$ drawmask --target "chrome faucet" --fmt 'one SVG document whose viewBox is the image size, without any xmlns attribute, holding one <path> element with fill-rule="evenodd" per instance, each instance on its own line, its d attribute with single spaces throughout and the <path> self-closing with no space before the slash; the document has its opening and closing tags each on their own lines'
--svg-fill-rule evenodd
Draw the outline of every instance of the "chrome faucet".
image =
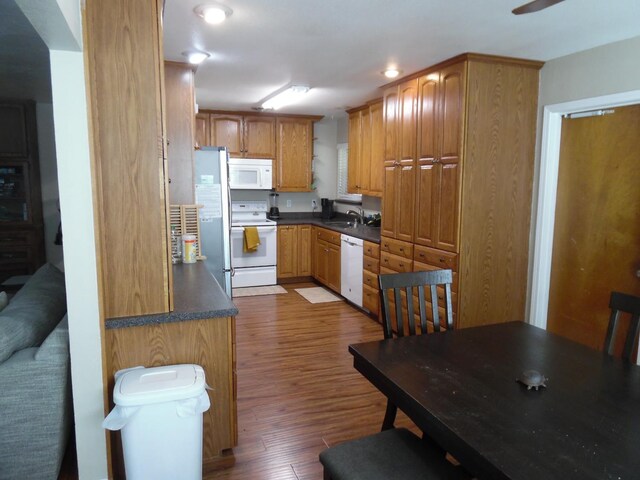
<svg viewBox="0 0 640 480">
<path fill-rule="evenodd" d="M 353 210 L 349 210 L 344 214 L 349 215 L 355 215 L 356 217 L 356 222 L 362 224 L 364 224 L 364 210 L 358 207 L 358 211 Z"/>
</svg>

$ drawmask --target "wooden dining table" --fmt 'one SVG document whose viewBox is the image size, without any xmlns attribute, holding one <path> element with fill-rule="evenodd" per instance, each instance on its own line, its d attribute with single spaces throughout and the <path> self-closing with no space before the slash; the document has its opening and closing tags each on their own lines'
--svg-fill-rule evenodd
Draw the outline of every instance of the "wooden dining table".
<svg viewBox="0 0 640 480">
<path fill-rule="evenodd" d="M 349 350 L 354 358 L 354 367 L 407 415 L 424 432 L 453 456 L 471 473 L 480 479 L 516 479 L 520 480 L 575 479 L 640 479 L 640 368 L 522 322 L 508 323 L 349 345 Z M 524 370 L 535 370 L 548 377 L 545 387 L 530 390 L 516 380 Z"/>
</svg>

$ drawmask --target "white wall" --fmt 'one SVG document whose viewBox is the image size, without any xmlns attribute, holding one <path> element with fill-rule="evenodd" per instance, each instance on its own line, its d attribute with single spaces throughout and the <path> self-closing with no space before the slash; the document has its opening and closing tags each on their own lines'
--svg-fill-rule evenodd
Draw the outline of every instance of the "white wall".
<svg viewBox="0 0 640 480">
<path fill-rule="evenodd" d="M 50 55 L 55 134 L 58 163 L 58 174 L 64 242 L 65 272 L 69 326 L 76 443 L 80 479 L 98 479 L 107 477 L 106 438 L 101 422 L 104 416 L 104 393 L 103 386 L 101 324 L 98 292 L 96 248 L 94 230 L 92 183 L 83 53 L 51 50 Z"/>
<path fill-rule="evenodd" d="M 545 106 L 636 90 L 640 89 L 640 62 L 638 61 L 640 49 L 640 36 L 630 39 L 598 47 L 555 59 L 546 63 L 540 71 L 539 107 L 533 192 L 533 201 L 530 243 L 529 287 L 526 310 L 528 315 L 530 311 L 531 291 L 534 260 L 533 256 L 536 225 L 538 194 L 540 183 L 540 169 L 543 111 Z"/>
<path fill-rule="evenodd" d="M 63 270 L 63 250 L 61 246 L 54 243 L 60 220 L 58 187 L 53 116 L 53 105 L 46 103 L 36 103 L 36 109 L 41 186 L 44 227 L 44 239 L 46 254 L 46 260 Z"/>
</svg>

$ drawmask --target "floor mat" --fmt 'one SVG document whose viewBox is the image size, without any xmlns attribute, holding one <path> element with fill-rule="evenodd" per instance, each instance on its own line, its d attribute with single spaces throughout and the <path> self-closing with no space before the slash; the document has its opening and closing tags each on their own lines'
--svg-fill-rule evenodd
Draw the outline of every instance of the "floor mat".
<svg viewBox="0 0 640 480">
<path fill-rule="evenodd" d="M 311 303 L 322 303 L 333 302 L 342 300 L 343 299 L 331 293 L 325 289 L 321 287 L 313 287 L 309 288 L 305 288 L 295 289 L 295 291 L 305 298 L 305 299 Z"/>
<path fill-rule="evenodd" d="M 246 287 L 232 289 L 232 297 L 239 297 L 256 296 L 267 295 L 282 294 L 286 294 L 287 292 L 284 288 L 278 285 L 274 285 L 270 286 Z"/>
</svg>

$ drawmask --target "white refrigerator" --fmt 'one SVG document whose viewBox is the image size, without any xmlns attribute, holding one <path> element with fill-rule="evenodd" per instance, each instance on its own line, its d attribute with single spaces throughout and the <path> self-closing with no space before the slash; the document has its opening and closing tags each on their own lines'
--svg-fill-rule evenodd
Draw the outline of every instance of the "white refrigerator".
<svg viewBox="0 0 640 480">
<path fill-rule="evenodd" d="M 228 178 L 228 150 L 223 147 L 203 147 L 195 152 L 194 167 L 195 202 L 203 206 L 198 211 L 200 227 L 200 238 L 202 255 L 206 256 L 204 262 L 208 270 L 231 298 L 231 277 L 232 276 L 230 242 L 230 194 Z"/>
</svg>

